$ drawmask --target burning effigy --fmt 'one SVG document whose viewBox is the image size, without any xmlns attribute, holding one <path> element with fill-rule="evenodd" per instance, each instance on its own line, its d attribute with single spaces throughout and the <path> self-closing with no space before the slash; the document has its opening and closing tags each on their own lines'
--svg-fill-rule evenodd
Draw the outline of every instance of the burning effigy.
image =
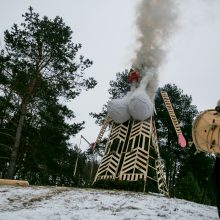
<svg viewBox="0 0 220 220">
<path fill-rule="evenodd" d="M 123 97 L 119 99 L 114 99 L 109 101 L 107 107 L 108 115 L 117 123 L 122 123 L 130 119 L 131 117 L 135 120 L 145 120 L 154 114 L 154 100 L 156 92 L 158 88 L 158 70 L 163 60 L 166 53 L 165 44 L 173 30 L 175 26 L 176 16 L 175 0 L 143 0 L 139 5 L 137 11 L 136 25 L 139 32 L 138 34 L 137 41 L 138 48 L 136 49 L 134 58 L 131 61 L 133 65 L 129 75 L 130 91 Z"/>
<path fill-rule="evenodd" d="M 174 26 L 175 20 L 175 10 L 173 6 L 174 0 L 142 0 L 139 5 L 136 22 L 139 33 L 136 45 L 138 46 L 135 52 L 135 56 L 131 61 L 132 67 L 128 75 L 128 80 L 130 84 L 130 89 L 124 96 L 119 98 L 110 100 L 107 106 L 108 115 L 106 117 L 97 139 L 96 143 L 100 141 L 109 122 L 112 118 L 114 122 L 112 124 L 110 134 L 105 147 L 105 154 L 100 164 L 95 178 L 95 182 L 101 180 L 110 180 L 131 181 L 144 180 L 144 192 L 149 180 L 157 182 L 158 191 L 166 196 L 170 195 L 169 194 L 163 172 L 162 164 L 160 160 L 154 117 L 149 120 L 144 120 L 151 117 L 154 113 L 154 101 L 156 93 L 158 89 L 158 76 L 159 68 L 165 54 L 165 43 Z M 165 100 L 165 104 L 169 113 L 178 137 L 178 142 L 182 147 L 186 147 L 186 142 L 179 127 L 176 117 L 169 100 L 167 92 L 161 94 Z"/>
<path fill-rule="evenodd" d="M 143 74 L 142 72 L 132 68 L 129 73 L 128 78 L 130 85 L 130 90 L 123 98 L 119 99 L 114 99 L 108 102 L 107 110 L 110 117 L 117 123 L 123 123 L 128 120 L 132 117 L 135 120 L 144 120 L 148 118 L 153 115 L 154 109 L 154 93 L 153 89 L 153 85 L 155 81 L 153 72 L 147 71 L 147 74 Z"/>
</svg>

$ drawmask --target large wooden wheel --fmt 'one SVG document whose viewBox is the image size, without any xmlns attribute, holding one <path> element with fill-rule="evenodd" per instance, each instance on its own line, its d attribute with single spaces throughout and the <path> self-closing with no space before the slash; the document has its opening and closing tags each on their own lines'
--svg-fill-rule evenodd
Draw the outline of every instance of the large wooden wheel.
<svg viewBox="0 0 220 220">
<path fill-rule="evenodd" d="M 193 123 L 192 132 L 193 141 L 198 151 L 213 153 L 217 155 L 220 155 L 220 113 L 212 109 L 204 111 L 197 116 Z"/>
</svg>

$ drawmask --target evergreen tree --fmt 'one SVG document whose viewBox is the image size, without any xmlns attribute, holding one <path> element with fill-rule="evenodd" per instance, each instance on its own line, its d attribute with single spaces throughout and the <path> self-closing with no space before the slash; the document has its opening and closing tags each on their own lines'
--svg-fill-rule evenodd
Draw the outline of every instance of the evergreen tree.
<svg viewBox="0 0 220 220">
<path fill-rule="evenodd" d="M 157 114 L 156 117 L 157 130 L 160 148 L 161 156 L 165 164 L 166 178 L 170 193 L 171 196 L 177 196 L 184 194 L 181 190 L 184 188 L 189 187 L 189 185 L 185 186 L 185 179 L 190 171 L 194 181 L 196 184 L 192 183 L 190 191 L 194 186 L 196 192 L 197 188 L 196 183 L 202 195 L 196 198 L 196 201 L 207 204 L 213 204 L 213 190 L 212 177 L 213 157 L 204 153 L 196 154 L 196 149 L 194 145 L 187 145 L 186 148 L 182 149 L 178 146 L 176 133 L 172 124 L 171 120 L 165 107 L 161 97 L 158 92 L 155 102 Z M 167 91 L 183 133 L 188 143 L 192 141 L 192 124 L 194 119 L 198 113 L 196 106 L 191 105 L 192 99 L 190 96 L 183 94 L 183 91 L 174 85 L 166 84 L 161 90 Z"/>
<path fill-rule="evenodd" d="M 184 157 L 182 157 L 181 162 L 181 166 L 178 174 L 178 178 L 175 191 L 176 196 L 178 197 L 179 193 L 179 188 L 178 186 L 183 184 L 182 180 L 189 172 L 191 173 L 198 184 L 202 193 L 202 195 L 199 202 L 205 204 L 211 205 L 215 205 L 214 187 L 213 178 L 213 169 L 215 158 L 214 156 L 203 152 L 199 153 L 196 150 L 195 146 L 193 145 L 189 148 L 185 149 L 184 153 Z"/>
<path fill-rule="evenodd" d="M 29 140 L 25 143 L 21 142 L 21 146 L 18 156 L 17 165 L 18 173 L 22 178 L 29 179 L 30 183 L 35 184 L 46 184 L 57 185 L 68 184 L 63 180 L 68 176 L 69 176 L 67 168 L 71 170 L 72 173 L 71 178 L 73 175 L 73 168 L 71 168 L 72 165 L 68 164 L 68 161 L 71 160 L 72 155 L 69 148 L 70 144 L 68 143 L 69 137 L 79 130 L 76 126 L 67 124 L 65 121 L 65 116 L 66 108 L 59 104 L 55 103 L 51 100 L 51 101 L 47 103 L 47 108 L 38 115 L 40 121 L 36 120 L 38 119 L 33 120 L 31 116 L 26 118 L 26 122 L 24 126 L 23 133 L 23 139 Z M 79 127 L 82 125 L 78 125 Z"/>
<path fill-rule="evenodd" d="M 4 38 L 5 42 L 5 48 L 1 51 L 0 60 L 1 85 L 1 94 L 4 98 L 4 107 L 1 113 L 1 120 L 10 122 L 10 119 L 16 117 L 17 122 L 15 126 L 14 142 L 11 150 L 8 170 L 7 174 L 7 178 L 13 178 L 15 174 L 18 157 L 22 140 L 22 131 L 25 125 L 25 121 L 29 114 L 41 111 L 36 108 L 32 109 L 33 106 L 39 106 L 52 98 L 57 100 L 61 98 L 68 100 L 74 99 L 80 93 L 82 89 L 91 89 L 96 85 L 96 81 L 92 78 L 86 79 L 84 75 L 87 68 L 91 66 L 92 62 L 82 56 L 76 56 L 82 44 L 72 44 L 72 32 L 70 27 L 66 26 L 62 18 L 57 16 L 52 20 L 45 16 L 42 18 L 30 7 L 28 12 L 23 15 L 24 22 L 19 25 L 14 24 L 10 31 L 6 30 Z M 6 104 L 9 98 L 13 104 L 14 112 L 11 113 L 11 108 Z"/>
<path fill-rule="evenodd" d="M 191 201 L 198 202 L 198 203 L 201 202 L 202 196 L 202 192 L 201 188 L 200 188 L 197 180 L 190 171 L 182 179 L 182 183 L 177 186 L 178 194 L 178 198 L 179 198 Z"/>
</svg>

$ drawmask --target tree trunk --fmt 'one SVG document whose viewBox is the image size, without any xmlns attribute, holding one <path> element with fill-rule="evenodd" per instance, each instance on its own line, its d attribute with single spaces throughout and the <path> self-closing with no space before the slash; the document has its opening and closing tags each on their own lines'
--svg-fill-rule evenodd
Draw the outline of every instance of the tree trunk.
<svg viewBox="0 0 220 220">
<path fill-rule="evenodd" d="M 11 95 L 11 91 L 7 96 L 6 94 L 6 99 L 4 103 L 3 104 L 4 111 L 3 109 L 2 111 L 0 124 L 0 127 L 3 128 L 3 126 L 6 114 L 8 106 L 8 104 L 10 101 Z"/>
<path fill-rule="evenodd" d="M 177 166 L 177 161 L 178 160 L 174 159 L 173 174 L 172 179 L 172 183 L 173 195 L 175 198 L 175 192 L 176 180 Z"/>
<path fill-rule="evenodd" d="M 21 106 L 21 114 L 19 119 L 18 126 L 16 132 L 15 140 L 11 155 L 10 159 L 9 166 L 7 173 L 7 178 L 9 179 L 13 179 L 14 177 L 15 172 L 16 168 L 16 163 L 18 155 L 19 148 L 21 137 L 22 130 L 26 113 L 26 104 L 23 103 Z"/>
<path fill-rule="evenodd" d="M 23 99 L 21 103 L 21 113 L 18 124 L 16 132 L 15 140 L 11 155 L 10 159 L 9 166 L 7 173 L 7 178 L 9 179 L 13 179 L 15 174 L 16 166 L 17 159 L 19 150 L 20 143 L 22 130 L 23 128 L 25 118 L 27 110 L 27 106 L 32 96 L 37 83 L 38 77 L 35 77 L 31 83 L 29 85 L 27 89 L 26 95 Z"/>
</svg>

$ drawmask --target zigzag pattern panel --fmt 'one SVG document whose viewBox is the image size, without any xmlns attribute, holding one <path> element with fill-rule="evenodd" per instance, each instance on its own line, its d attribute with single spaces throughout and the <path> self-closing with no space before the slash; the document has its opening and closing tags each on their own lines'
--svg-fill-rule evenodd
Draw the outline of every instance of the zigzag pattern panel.
<svg viewBox="0 0 220 220">
<path fill-rule="evenodd" d="M 127 123 L 127 126 L 123 124 L 119 124 L 113 123 L 113 125 L 110 133 L 109 138 L 106 144 L 105 153 L 106 154 L 108 154 L 112 152 L 113 151 L 118 152 L 116 153 L 121 153 L 123 151 L 128 131 L 129 123 Z"/>
<path fill-rule="evenodd" d="M 147 151 L 139 147 L 127 153 L 126 152 L 123 163 L 119 177 L 122 180 L 128 180 L 133 181 L 144 178 L 147 174 L 148 160 L 149 156 Z"/>
<path fill-rule="evenodd" d="M 152 126 L 151 125 L 152 120 L 150 117 L 150 119 L 143 121 L 133 121 L 133 122 L 129 138 L 129 142 L 126 151 L 128 152 L 136 148 L 137 147 L 141 147 L 139 148 L 146 149 L 149 145 L 150 143 Z"/>
<path fill-rule="evenodd" d="M 117 171 L 120 160 L 121 155 L 120 155 L 116 153 L 110 153 L 112 154 L 105 155 L 102 160 L 96 175 L 95 181 L 101 179 L 110 179 L 108 178 L 115 179 L 116 177 Z"/>
<path fill-rule="evenodd" d="M 148 137 L 149 139 L 151 132 L 151 119 L 143 121 L 133 121 L 133 123 L 130 135 L 130 139 L 132 139 L 136 137 L 138 135 L 143 135 Z"/>
<path fill-rule="evenodd" d="M 105 179 L 110 178 L 115 179 L 118 171 L 122 154 L 121 153 L 123 150 L 125 143 L 128 131 L 128 127 L 130 122 L 123 124 L 119 124 L 113 123 L 109 138 L 106 144 L 105 153 L 105 154 L 99 166 L 96 176 L 95 181 L 99 179 Z"/>
<path fill-rule="evenodd" d="M 123 125 L 125 124 L 115 124 L 114 122 L 114 124 L 111 131 L 109 138 L 110 141 L 112 141 L 117 138 L 119 138 L 121 140 L 125 141 L 126 135 L 127 135 L 128 127 L 128 126 Z"/>
</svg>

